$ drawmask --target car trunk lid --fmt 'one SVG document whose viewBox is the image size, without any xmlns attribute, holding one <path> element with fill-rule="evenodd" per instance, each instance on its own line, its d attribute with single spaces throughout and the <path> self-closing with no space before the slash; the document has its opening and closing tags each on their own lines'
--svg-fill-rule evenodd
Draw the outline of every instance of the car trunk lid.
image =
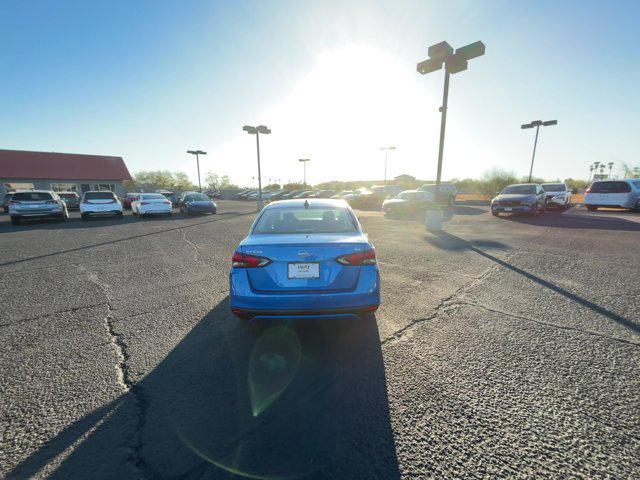
<svg viewBox="0 0 640 480">
<path fill-rule="evenodd" d="M 305 291 L 316 291 L 320 292 L 353 290 L 358 282 L 360 271 L 358 266 L 342 265 L 336 261 L 337 257 L 369 249 L 370 247 L 365 237 L 361 235 L 341 235 L 331 234 L 297 235 L 293 243 L 290 235 L 267 234 L 263 235 L 255 235 L 241 245 L 240 252 L 269 258 L 272 262 L 264 267 L 246 269 L 252 288 L 257 291 L 285 293 L 293 293 Z"/>
</svg>

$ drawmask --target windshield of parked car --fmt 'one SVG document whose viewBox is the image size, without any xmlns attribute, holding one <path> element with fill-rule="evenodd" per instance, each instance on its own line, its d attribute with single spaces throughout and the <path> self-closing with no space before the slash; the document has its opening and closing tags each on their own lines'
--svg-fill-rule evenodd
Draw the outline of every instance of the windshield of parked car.
<svg viewBox="0 0 640 480">
<path fill-rule="evenodd" d="M 141 201 L 142 200 L 166 200 L 166 198 L 164 195 L 160 194 L 144 194 L 140 196 Z"/>
<path fill-rule="evenodd" d="M 194 194 L 188 195 L 184 198 L 186 202 L 201 201 L 211 201 L 209 200 L 211 199 L 204 194 L 197 193 L 199 194 Z"/>
<path fill-rule="evenodd" d="M 550 192 L 561 192 L 566 191 L 566 185 L 564 184 L 543 184 L 542 186 L 545 191 Z"/>
<path fill-rule="evenodd" d="M 36 201 L 51 200 L 53 196 L 49 193 L 45 192 L 19 192 L 14 194 L 12 200 L 17 201 Z"/>
<path fill-rule="evenodd" d="M 259 218 L 252 233 L 263 234 L 285 234 L 308 233 L 354 233 L 358 231 L 357 223 L 353 215 L 347 208 L 328 206 L 303 208 L 303 206 L 297 207 L 291 207 L 267 208 Z"/>
<path fill-rule="evenodd" d="M 74 200 L 78 199 L 78 195 L 74 193 L 60 193 L 58 194 L 62 199 L 67 200 Z"/>
<path fill-rule="evenodd" d="M 502 194 L 536 194 L 536 189 L 535 185 L 512 185 L 507 187 L 500 192 Z"/>
<path fill-rule="evenodd" d="M 108 191 L 103 191 L 101 192 L 88 192 L 84 194 L 84 198 L 88 200 L 95 200 L 114 199 L 116 195 L 112 192 Z"/>
<path fill-rule="evenodd" d="M 402 192 L 396 196 L 397 199 L 410 200 L 424 199 L 425 197 L 423 193 L 422 192 L 414 191 L 404 191 L 406 192 Z"/>
</svg>

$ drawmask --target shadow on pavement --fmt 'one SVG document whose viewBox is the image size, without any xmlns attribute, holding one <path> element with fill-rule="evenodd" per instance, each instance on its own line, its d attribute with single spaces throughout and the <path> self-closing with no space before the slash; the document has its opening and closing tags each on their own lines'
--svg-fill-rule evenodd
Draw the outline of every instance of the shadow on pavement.
<svg viewBox="0 0 640 480">
<path fill-rule="evenodd" d="M 165 228 L 151 232 L 147 232 L 126 237 L 63 250 L 56 252 L 9 261 L 0 263 L 0 267 L 18 264 L 34 260 L 56 256 L 89 249 L 106 245 L 113 244 L 146 237 L 194 227 L 201 225 L 227 220 L 241 216 L 251 215 L 255 215 L 255 212 L 226 212 L 226 213 L 209 217 L 205 220 L 194 223 L 183 224 L 172 228 Z M 92 222 L 64 223 L 57 224 L 58 228 L 83 228 L 88 225 L 90 226 Z M 102 220 L 94 226 L 105 226 L 105 220 Z M 136 218 L 135 222 L 153 222 L 153 219 L 149 220 L 139 220 Z M 125 221 L 124 220 L 113 220 L 119 224 Z M 165 220 L 174 217 L 164 217 Z M 175 219 L 185 219 L 179 217 Z"/>
<path fill-rule="evenodd" d="M 524 223 L 535 226 L 572 229 L 614 230 L 621 231 L 640 231 L 640 222 L 638 222 L 617 217 L 607 217 L 597 218 L 593 216 L 583 215 L 549 214 L 547 213 L 534 218 L 528 217 L 511 215 L 506 217 L 502 216 L 499 218 L 519 223 Z"/>
<path fill-rule="evenodd" d="M 356 322 L 332 321 L 272 325 L 263 329 L 257 338 L 249 333 L 247 327 L 231 316 L 226 298 L 203 318 L 163 360 L 125 395 L 110 404 L 77 421 L 9 472 L 8 478 L 29 478 L 74 443 L 80 443 L 52 474 L 52 478 L 77 479 L 127 478 L 138 476 L 145 478 L 277 478 L 400 479 L 389 412 L 385 374 L 378 330 L 374 318 Z M 128 464 L 124 465 L 112 457 L 119 449 L 128 452 Z"/>
<path fill-rule="evenodd" d="M 476 242 L 470 242 L 451 234 L 444 232 L 439 232 L 432 237 L 426 237 L 427 242 L 437 247 L 448 250 L 460 250 L 464 248 L 474 252 L 494 262 L 499 265 L 523 276 L 530 280 L 559 294 L 591 310 L 612 320 L 636 333 L 640 333 L 640 325 L 597 304 L 567 290 L 555 284 L 517 267 L 486 252 L 476 247 L 480 245 Z"/>
</svg>

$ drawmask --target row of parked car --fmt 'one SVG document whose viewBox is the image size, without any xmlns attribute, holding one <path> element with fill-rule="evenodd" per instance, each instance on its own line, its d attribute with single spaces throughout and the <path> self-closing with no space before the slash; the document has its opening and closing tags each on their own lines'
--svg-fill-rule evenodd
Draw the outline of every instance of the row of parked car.
<svg viewBox="0 0 640 480">
<path fill-rule="evenodd" d="M 354 208 L 369 210 L 379 210 L 390 199 L 406 200 L 411 199 L 435 202 L 435 184 L 426 184 L 416 190 L 404 191 L 400 185 L 377 185 L 350 190 L 337 191 L 331 190 L 322 190 L 262 191 L 262 199 L 267 202 L 289 199 L 320 198 L 343 199 Z M 452 205 L 458 192 L 454 184 L 448 183 L 441 183 L 438 195 L 438 203 Z M 259 192 L 255 190 L 244 190 L 238 193 L 238 198 L 245 200 L 258 200 Z"/>
<path fill-rule="evenodd" d="M 57 192 L 46 190 L 20 190 L 5 195 L 6 209 L 14 225 L 19 224 L 22 220 L 42 218 L 54 218 L 65 222 L 69 217 L 69 210 L 79 210 L 82 220 L 86 221 L 93 217 L 100 217 L 111 216 L 119 219 L 123 218 L 125 208 L 130 208 L 133 214 L 142 217 L 154 215 L 172 215 L 174 206 L 178 207 L 180 212 L 188 215 L 201 214 L 216 214 L 217 206 L 213 199 L 203 193 L 197 192 L 183 192 L 179 198 L 172 192 L 143 193 L 139 192 L 127 193 L 122 200 L 113 191 L 86 191 L 81 198 L 76 192 Z"/>
</svg>

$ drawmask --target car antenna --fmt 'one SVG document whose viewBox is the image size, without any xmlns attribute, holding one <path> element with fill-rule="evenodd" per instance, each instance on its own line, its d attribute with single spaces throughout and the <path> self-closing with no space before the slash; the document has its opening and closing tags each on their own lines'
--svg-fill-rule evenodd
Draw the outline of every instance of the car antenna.
<svg viewBox="0 0 640 480">
<path fill-rule="evenodd" d="M 304 207 L 306 209 L 310 208 L 309 207 L 309 205 L 308 200 L 305 200 Z"/>
</svg>

